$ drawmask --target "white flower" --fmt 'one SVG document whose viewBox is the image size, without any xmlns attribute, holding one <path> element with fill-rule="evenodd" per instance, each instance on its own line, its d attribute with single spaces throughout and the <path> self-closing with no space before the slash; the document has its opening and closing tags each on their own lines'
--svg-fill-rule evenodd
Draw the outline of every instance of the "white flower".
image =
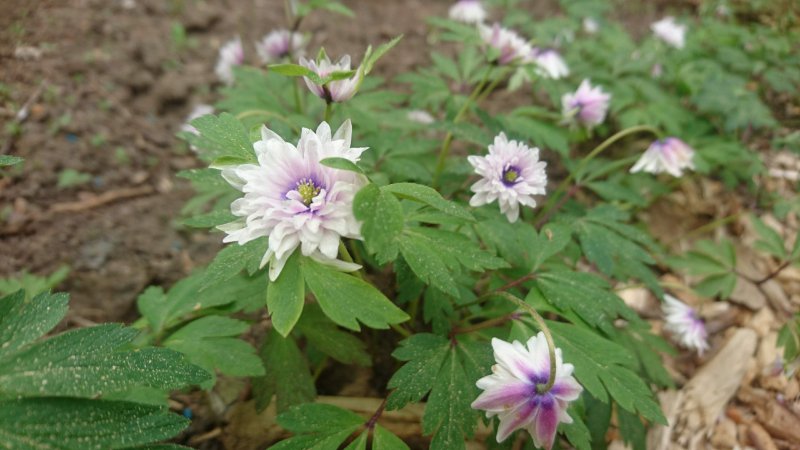
<svg viewBox="0 0 800 450">
<path fill-rule="evenodd" d="M 583 29 L 587 34 L 595 34 L 599 29 L 599 23 L 595 19 L 588 17 L 584 18 L 582 23 Z"/>
<path fill-rule="evenodd" d="M 486 25 L 481 24 L 479 27 L 479 32 L 482 39 L 485 43 L 499 52 L 496 62 L 501 65 L 506 65 L 514 62 L 525 63 L 532 61 L 532 48 L 529 43 L 513 30 L 503 28 L 498 23 L 491 27 Z"/>
<path fill-rule="evenodd" d="M 589 80 L 585 79 L 574 94 L 570 93 L 564 94 L 562 101 L 563 113 L 566 119 L 575 119 L 584 125 L 588 127 L 599 125 L 605 118 L 608 109 L 611 96 L 603 91 L 600 87 L 592 87 Z"/>
<path fill-rule="evenodd" d="M 283 29 L 270 32 L 259 41 L 255 43 L 256 50 L 262 62 L 266 64 L 276 62 L 288 56 L 302 56 L 305 39 L 301 33 L 295 32 L 291 32 L 288 30 Z"/>
<path fill-rule="evenodd" d="M 655 23 L 651 24 L 651 29 L 657 37 L 672 46 L 680 49 L 684 47 L 685 43 L 685 36 L 687 29 L 686 25 L 677 23 L 673 17 L 665 17 L 665 18 Z"/>
<path fill-rule="evenodd" d="M 544 334 L 539 332 L 537 336 L 528 339 L 527 348 L 517 341 L 510 343 L 493 337 L 492 342 L 496 363 L 492 368 L 492 374 L 477 381 L 477 387 L 485 391 L 471 404 L 472 408 L 485 410 L 487 417 L 499 416 L 499 424 L 496 437 L 498 443 L 503 441 L 517 429 L 526 429 L 532 437 L 535 446 L 551 449 L 559 423 L 572 423 L 573 419 L 567 414 L 568 403 L 577 399 L 584 388 L 572 376 L 574 369 L 572 364 L 562 362 L 561 349 L 555 348 L 556 365 L 555 382 L 549 391 L 540 394 L 537 386 L 547 384 L 550 374 L 550 362 L 548 346 Z"/>
<path fill-rule="evenodd" d="M 475 193 L 470 200 L 470 205 L 476 207 L 491 203 L 497 200 L 501 211 L 510 222 L 515 222 L 519 216 L 519 203 L 533 208 L 537 205 L 532 195 L 544 195 L 547 180 L 545 171 L 546 163 L 539 161 L 539 148 L 530 148 L 526 145 L 517 141 L 509 141 L 504 133 L 500 133 L 495 139 L 493 145 L 488 146 L 489 154 L 484 157 L 472 155 L 468 157 L 468 161 L 483 178 L 471 186 L 471 190 Z"/>
<path fill-rule="evenodd" d="M 233 83 L 234 79 L 233 67 L 242 64 L 244 60 L 244 54 L 241 39 L 238 37 L 227 42 L 220 48 L 218 60 L 215 68 L 215 72 L 221 81 L 229 85 Z"/>
<path fill-rule="evenodd" d="M 360 225 L 353 215 L 352 206 L 354 195 L 366 182 L 365 176 L 350 171 L 334 169 L 320 164 L 321 159 L 337 157 L 357 162 L 365 148 L 351 148 L 352 125 L 348 119 L 332 137 L 328 123 L 322 122 L 315 132 L 303 128 L 297 147 L 284 141 L 280 136 L 265 127 L 261 129 L 262 139 L 253 145 L 259 164 L 244 164 L 224 169 L 221 175 L 233 186 L 245 194 L 231 204 L 231 212 L 242 219 L 217 227 L 228 234 L 223 241 L 243 244 L 263 236 L 268 236 L 268 249 L 262 261 L 262 266 L 269 262 L 269 276 L 272 281 L 276 280 L 287 260 L 298 246 L 302 254 L 344 270 L 356 270 L 361 266 L 337 260 L 340 237 L 360 239 Z"/>
<path fill-rule="evenodd" d="M 685 143 L 679 139 L 674 137 L 669 137 L 662 140 L 656 140 L 651 144 L 642 156 L 630 170 L 631 174 L 642 171 L 650 173 L 661 173 L 666 172 L 675 177 L 681 177 L 685 169 L 694 169 L 695 167 L 693 162 L 694 150 Z"/>
<path fill-rule="evenodd" d="M 540 75 L 548 78 L 559 79 L 569 75 L 569 69 L 564 60 L 558 52 L 552 49 L 542 49 L 534 48 L 532 51 L 532 61 L 536 64 Z"/>
<path fill-rule="evenodd" d="M 708 349 L 707 337 L 707 333 L 704 322 L 700 319 L 695 310 L 671 295 L 664 294 L 665 303 L 661 306 L 665 315 L 665 329 L 676 337 L 679 343 L 684 347 L 696 350 L 700 356 Z"/>
<path fill-rule="evenodd" d="M 212 106 L 205 104 L 200 104 L 195 106 L 185 120 L 184 124 L 181 127 L 181 131 L 190 133 L 195 135 L 199 135 L 199 131 L 195 127 L 191 125 L 191 121 L 197 118 L 210 114 L 214 113 L 214 109 Z"/>
<path fill-rule="evenodd" d="M 318 85 L 306 77 L 304 77 L 307 86 L 314 94 L 328 102 L 343 102 L 352 98 L 356 91 L 361 77 L 361 67 L 360 67 L 352 77 L 340 80 L 331 81 L 323 86 Z M 341 58 L 336 63 L 332 63 L 326 54 L 322 59 L 318 61 L 310 60 L 300 57 L 300 64 L 312 70 L 321 78 L 323 78 L 334 72 L 351 71 L 351 61 L 349 55 L 345 55 Z"/>
<path fill-rule="evenodd" d="M 435 118 L 431 114 L 424 110 L 412 110 L 407 113 L 407 117 L 410 121 L 422 124 L 431 124 L 435 122 Z"/>
<path fill-rule="evenodd" d="M 449 18 L 456 21 L 471 24 L 477 24 L 482 23 L 485 19 L 487 14 L 480 0 L 459 0 L 449 8 Z"/>
</svg>

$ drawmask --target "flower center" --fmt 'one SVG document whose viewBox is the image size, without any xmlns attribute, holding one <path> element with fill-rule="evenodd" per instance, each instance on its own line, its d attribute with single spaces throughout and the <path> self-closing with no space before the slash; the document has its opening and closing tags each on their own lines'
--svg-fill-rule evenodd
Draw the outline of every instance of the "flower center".
<svg viewBox="0 0 800 450">
<path fill-rule="evenodd" d="M 312 179 L 305 178 L 297 182 L 296 190 L 300 195 L 302 199 L 302 203 L 308 207 L 312 202 L 314 197 L 315 197 L 321 192 L 321 188 L 316 185 Z"/>
<path fill-rule="evenodd" d="M 520 169 L 516 167 L 512 166 L 508 166 L 502 173 L 502 182 L 507 186 L 511 186 L 515 184 L 519 178 L 520 174 Z"/>
</svg>

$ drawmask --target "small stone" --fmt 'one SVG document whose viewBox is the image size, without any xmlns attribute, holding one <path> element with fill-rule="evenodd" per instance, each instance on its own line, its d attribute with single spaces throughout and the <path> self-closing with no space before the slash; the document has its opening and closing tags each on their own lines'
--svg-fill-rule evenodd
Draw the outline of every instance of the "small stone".
<svg viewBox="0 0 800 450">
<path fill-rule="evenodd" d="M 42 55 L 42 50 L 36 47 L 32 46 L 17 46 L 14 51 L 14 57 L 18 59 L 25 60 L 39 60 Z"/>
<path fill-rule="evenodd" d="M 747 324 L 747 327 L 752 329 L 757 332 L 758 336 L 762 338 L 769 334 L 776 322 L 775 317 L 770 308 L 765 307 L 754 314 Z"/>
<path fill-rule="evenodd" d="M 756 310 L 763 309 L 766 305 L 766 298 L 754 283 L 738 276 L 735 287 L 730 297 L 730 301 L 744 306 L 752 310 Z"/>
<path fill-rule="evenodd" d="M 737 446 L 737 428 L 735 423 L 729 418 L 722 418 L 716 425 L 713 430 L 710 441 L 714 448 L 724 448 L 728 449 Z"/>
<path fill-rule="evenodd" d="M 777 310 L 781 310 L 787 313 L 793 311 L 788 297 L 782 286 L 774 278 L 765 282 L 761 285 L 761 289 L 768 299 L 773 307 Z"/>
</svg>

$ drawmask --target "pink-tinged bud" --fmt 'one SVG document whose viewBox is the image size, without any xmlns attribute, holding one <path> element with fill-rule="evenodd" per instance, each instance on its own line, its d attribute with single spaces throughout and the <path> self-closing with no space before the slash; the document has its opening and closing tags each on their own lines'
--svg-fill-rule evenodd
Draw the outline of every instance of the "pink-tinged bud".
<svg viewBox="0 0 800 450">
<path fill-rule="evenodd" d="M 244 53 L 241 38 L 237 37 L 227 42 L 220 48 L 218 60 L 215 68 L 215 72 L 221 81 L 229 85 L 234 82 L 234 78 L 233 67 L 240 65 L 244 62 Z"/>
<path fill-rule="evenodd" d="M 531 58 L 536 65 L 538 70 L 536 71 L 543 77 L 554 79 L 559 79 L 569 75 L 569 69 L 566 63 L 559 53 L 552 49 L 545 49 L 533 48 Z"/>
<path fill-rule="evenodd" d="M 352 77 L 346 79 L 331 81 L 322 86 L 316 84 L 305 76 L 304 79 L 310 91 L 327 102 L 343 102 L 348 100 L 353 97 L 358 87 L 361 76 L 361 67 L 360 67 Z M 326 54 L 321 60 L 317 61 L 311 60 L 301 57 L 299 62 L 303 66 L 311 70 L 321 78 L 323 78 L 334 72 L 351 71 L 351 61 L 349 55 L 345 55 L 335 63 L 331 62 Z"/>
<path fill-rule="evenodd" d="M 287 57 L 298 57 L 303 55 L 304 51 L 303 47 L 306 40 L 302 34 L 297 32 L 291 32 L 288 30 L 283 29 L 273 31 L 266 35 L 259 41 L 255 43 L 256 50 L 262 62 L 266 64 L 277 62 Z"/>
<path fill-rule="evenodd" d="M 650 25 L 654 35 L 669 45 L 679 49 L 684 47 L 685 43 L 685 36 L 687 29 L 686 25 L 677 23 L 673 17 L 665 17 L 665 18 Z"/>
<path fill-rule="evenodd" d="M 611 95 L 605 92 L 599 87 L 592 87 L 588 79 L 583 81 L 575 93 L 567 93 L 562 98 L 563 115 L 570 120 L 575 120 L 580 123 L 589 128 L 598 125 L 603 122 L 606 116 L 610 101 Z"/>
<path fill-rule="evenodd" d="M 487 13 L 481 1 L 479 0 L 459 0 L 449 8 L 449 18 L 453 20 L 469 24 L 480 24 L 485 20 Z"/>
<path fill-rule="evenodd" d="M 631 169 L 630 172 L 634 173 L 642 171 L 655 174 L 665 172 L 675 177 L 681 177 L 686 169 L 694 169 L 695 167 L 693 162 L 694 150 L 681 140 L 674 137 L 669 137 L 662 140 L 654 141 Z"/>
<path fill-rule="evenodd" d="M 508 29 L 501 27 L 498 23 L 491 27 L 486 25 L 479 25 L 479 32 L 481 37 L 485 44 L 493 48 L 499 52 L 496 62 L 501 65 L 505 65 L 513 63 L 528 63 L 532 61 L 532 56 L 533 50 L 529 43 L 513 30 Z"/>
</svg>

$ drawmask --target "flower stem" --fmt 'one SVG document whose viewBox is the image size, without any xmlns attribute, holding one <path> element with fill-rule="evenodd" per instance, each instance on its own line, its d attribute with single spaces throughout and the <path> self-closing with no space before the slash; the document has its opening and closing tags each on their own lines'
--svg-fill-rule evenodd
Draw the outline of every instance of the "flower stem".
<svg viewBox="0 0 800 450">
<path fill-rule="evenodd" d="M 449 154 L 453 138 L 453 133 L 451 131 L 447 133 L 440 150 L 432 182 L 432 187 L 437 188 L 441 174 L 443 172 L 447 157 Z M 455 116 L 453 120 L 453 124 L 460 122 L 470 106 L 476 99 L 486 85 L 492 69 L 491 65 L 485 73 L 481 81 L 476 86 Z"/>
<path fill-rule="evenodd" d="M 293 80 L 292 84 L 293 84 L 294 97 L 296 109 L 297 113 L 302 115 L 303 113 L 303 105 L 301 99 L 300 92 L 298 84 L 298 81 L 294 80 Z"/>
<path fill-rule="evenodd" d="M 326 105 L 324 115 L 324 121 L 329 123 L 330 121 L 332 110 L 332 102 L 326 102 Z"/>
<path fill-rule="evenodd" d="M 620 131 L 608 138 L 592 150 L 587 156 L 582 159 L 577 168 L 568 175 L 568 177 L 561 182 L 556 191 L 550 198 L 540 214 L 540 217 L 544 218 L 553 215 L 550 211 L 554 206 L 557 200 L 563 195 L 566 190 L 568 185 L 575 179 L 577 179 L 576 184 L 580 184 L 582 180 L 583 172 L 589 162 L 613 144 L 625 137 L 635 133 L 644 132 L 654 133 L 657 137 L 661 137 L 661 132 L 652 126 L 642 125 L 628 128 Z"/>
</svg>

